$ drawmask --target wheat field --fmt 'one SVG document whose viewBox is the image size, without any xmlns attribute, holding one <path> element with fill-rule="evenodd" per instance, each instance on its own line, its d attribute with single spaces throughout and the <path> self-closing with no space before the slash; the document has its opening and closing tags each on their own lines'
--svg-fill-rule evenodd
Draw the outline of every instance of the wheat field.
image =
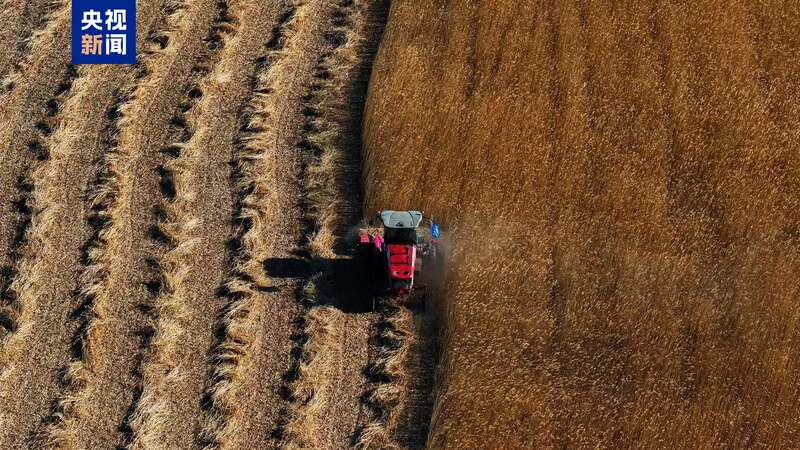
<svg viewBox="0 0 800 450">
<path fill-rule="evenodd" d="M 0 449 L 340 448 L 797 448 L 800 442 L 800 174 L 800 3 L 780 0 L 718 1 L 479 0 L 138 0 L 137 5 L 137 64 L 128 66 L 74 66 L 70 64 L 71 3 L 63 0 L 4 0 L 0 16 Z M 399 299 L 374 300 L 353 257 L 353 230 L 376 209 L 422 209 L 443 225 L 446 262 L 442 278 L 428 287 L 428 309 L 411 308 Z"/>
<path fill-rule="evenodd" d="M 800 185 L 800 77 L 800 3 L 787 1 L 496 1 L 394 1 L 372 75 L 364 127 L 365 210 L 391 203 L 397 208 L 416 207 L 436 216 L 445 225 L 449 254 L 446 279 L 435 300 L 441 319 L 441 351 L 428 447 L 442 448 L 797 448 L 800 444 Z"/>
</svg>

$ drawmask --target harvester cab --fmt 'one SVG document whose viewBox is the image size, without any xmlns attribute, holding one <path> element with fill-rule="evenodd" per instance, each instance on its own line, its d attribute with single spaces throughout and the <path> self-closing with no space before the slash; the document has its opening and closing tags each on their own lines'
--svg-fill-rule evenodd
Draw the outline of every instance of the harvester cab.
<svg viewBox="0 0 800 450">
<path fill-rule="evenodd" d="M 368 259 L 368 270 L 372 277 L 374 285 L 381 291 L 388 292 L 392 295 L 411 295 L 415 289 L 420 289 L 416 282 L 422 271 L 423 260 L 427 260 L 426 267 L 436 258 L 441 234 L 439 226 L 430 219 L 424 217 L 421 211 L 401 211 L 385 210 L 378 213 L 381 224 L 379 228 L 362 229 L 359 234 L 359 242 Z M 429 226 L 421 226 L 426 220 Z"/>
</svg>

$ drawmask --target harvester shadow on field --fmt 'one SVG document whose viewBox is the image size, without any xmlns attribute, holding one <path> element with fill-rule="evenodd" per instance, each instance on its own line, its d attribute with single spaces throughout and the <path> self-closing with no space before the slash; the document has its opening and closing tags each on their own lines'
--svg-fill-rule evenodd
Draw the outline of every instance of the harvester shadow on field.
<svg viewBox="0 0 800 450">
<path fill-rule="evenodd" d="M 373 297 L 371 287 L 363 267 L 357 259 L 351 257 L 324 259 L 316 259 L 312 262 L 300 257 L 289 258 L 271 258 L 265 261 L 265 270 L 270 277 L 277 278 L 285 278 L 310 280 L 314 285 L 317 295 L 318 305 L 326 305 L 335 307 L 346 313 L 352 314 L 373 312 Z"/>
</svg>

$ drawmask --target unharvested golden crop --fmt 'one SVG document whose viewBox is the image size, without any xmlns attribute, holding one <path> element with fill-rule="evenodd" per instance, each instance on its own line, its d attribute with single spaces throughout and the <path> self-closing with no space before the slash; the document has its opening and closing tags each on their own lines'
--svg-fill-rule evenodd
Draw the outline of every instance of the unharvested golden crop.
<svg viewBox="0 0 800 450">
<path fill-rule="evenodd" d="M 450 255 L 445 287 L 437 300 L 443 326 L 443 352 L 429 444 L 435 448 L 487 447 L 502 448 L 605 447 L 788 448 L 800 446 L 800 326 L 800 154 L 798 150 L 800 67 L 800 4 L 794 1 L 716 2 L 500 1 L 394 1 L 372 78 L 365 120 L 365 191 L 367 208 L 423 208 L 447 226 Z"/>
</svg>

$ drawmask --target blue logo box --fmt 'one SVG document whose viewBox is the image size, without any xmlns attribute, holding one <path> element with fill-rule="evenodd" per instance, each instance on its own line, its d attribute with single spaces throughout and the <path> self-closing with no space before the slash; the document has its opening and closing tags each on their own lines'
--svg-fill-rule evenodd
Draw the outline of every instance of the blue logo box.
<svg viewBox="0 0 800 450">
<path fill-rule="evenodd" d="M 72 64 L 134 64 L 136 60 L 136 0 L 72 0 Z"/>
</svg>

